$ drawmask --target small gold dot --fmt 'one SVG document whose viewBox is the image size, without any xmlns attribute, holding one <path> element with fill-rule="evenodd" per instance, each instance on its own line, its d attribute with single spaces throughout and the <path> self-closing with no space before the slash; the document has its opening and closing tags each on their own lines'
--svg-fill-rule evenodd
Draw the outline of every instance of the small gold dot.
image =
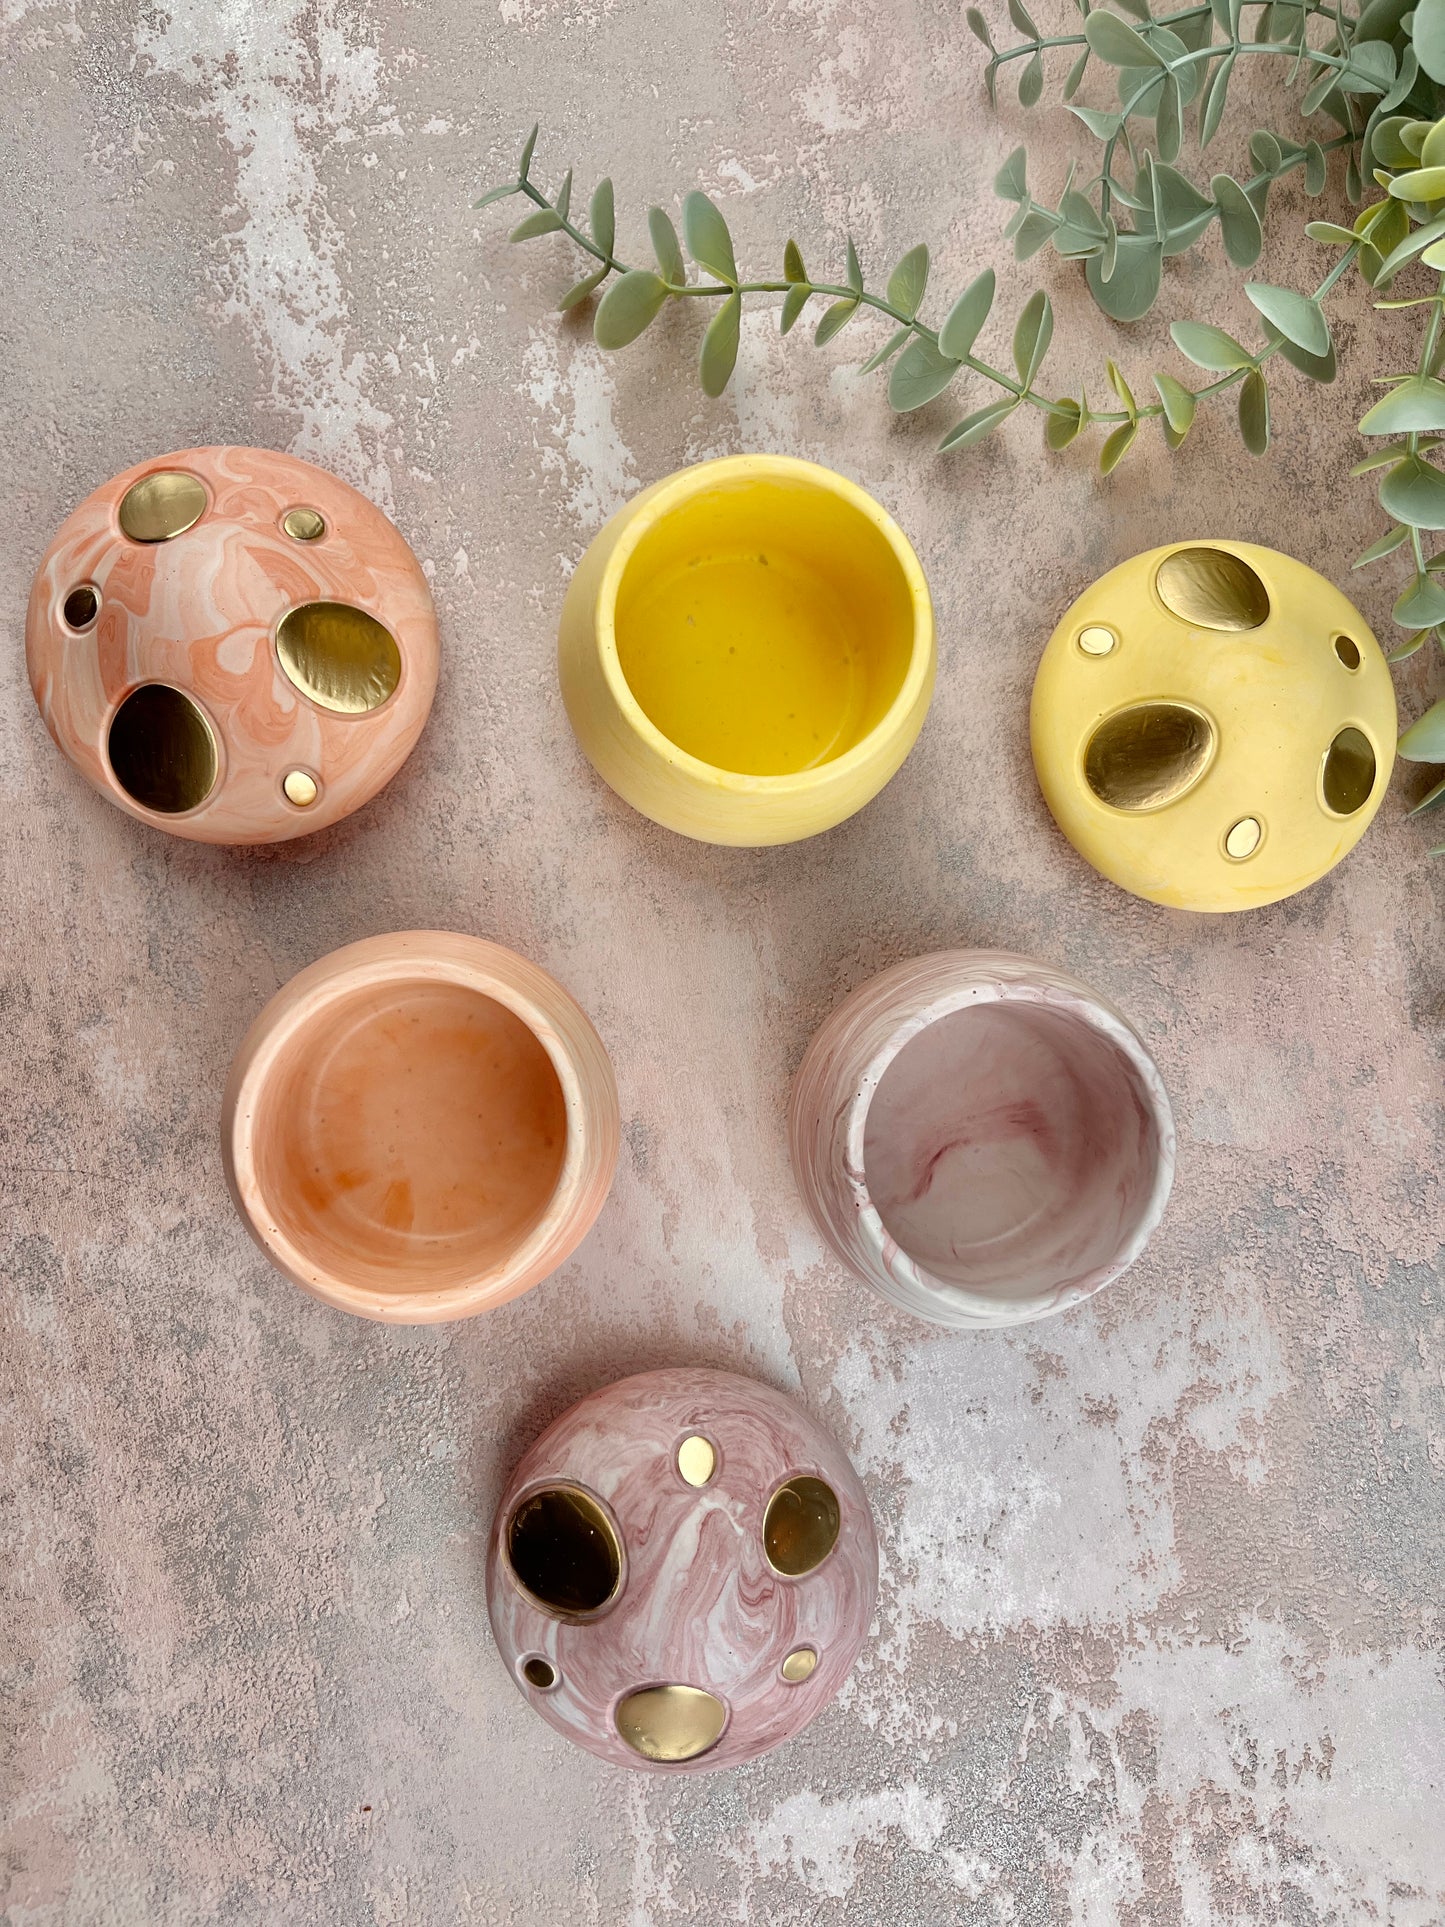
<svg viewBox="0 0 1445 1927">
<path fill-rule="evenodd" d="M 1116 645 L 1117 638 L 1112 630 L 1102 625 L 1092 625 L 1082 629 L 1078 637 L 1078 645 L 1083 652 L 1094 657 L 1102 657 L 1112 652 Z"/>
<path fill-rule="evenodd" d="M 310 774 L 303 770 L 292 770 L 285 777 L 283 787 L 287 799 L 298 807 L 305 808 L 314 803 L 318 794 L 318 784 Z"/>
<path fill-rule="evenodd" d="M 790 1683 L 799 1683 L 807 1679 L 816 1667 L 818 1655 L 814 1649 L 805 1646 L 800 1647 L 789 1653 L 782 1664 L 781 1670 L 783 1678 Z"/>
<path fill-rule="evenodd" d="M 283 528 L 288 535 L 297 541 L 310 542 L 317 540 L 325 533 L 326 527 L 324 519 L 317 511 L 305 507 L 290 510 L 283 519 Z"/>
<path fill-rule="evenodd" d="M 204 487 L 196 477 L 180 471 L 154 471 L 133 484 L 120 501 L 117 512 L 120 529 L 132 541 L 149 545 L 172 539 L 192 528 L 205 512 L 208 498 Z"/>
<path fill-rule="evenodd" d="M 1226 852 L 1233 859 L 1243 859 L 1252 855 L 1258 847 L 1262 837 L 1262 826 L 1256 817 L 1246 817 L 1235 823 L 1228 832 L 1225 841 Z"/>
<path fill-rule="evenodd" d="M 678 1471 L 688 1484 L 695 1487 L 704 1487 L 712 1478 L 716 1468 L 716 1452 L 711 1443 L 701 1435 L 692 1435 L 682 1441 L 677 1453 Z"/>
</svg>

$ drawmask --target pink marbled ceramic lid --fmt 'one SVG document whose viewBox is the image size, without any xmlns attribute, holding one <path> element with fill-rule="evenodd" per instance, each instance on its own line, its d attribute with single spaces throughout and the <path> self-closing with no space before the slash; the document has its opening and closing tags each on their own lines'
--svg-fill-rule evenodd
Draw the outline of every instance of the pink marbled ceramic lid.
<svg viewBox="0 0 1445 1927">
<path fill-rule="evenodd" d="M 510 1478 L 492 1527 L 487 1572 L 489 1612 L 502 1660 L 536 1711 L 566 1738 L 616 1765 L 668 1773 L 709 1771 L 750 1761 L 799 1733 L 837 1694 L 868 1632 L 877 1588 L 877 1538 L 862 1484 L 839 1445 L 793 1402 L 768 1386 L 725 1372 L 684 1367 L 645 1373 L 614 1383 L 570 1408 L 527 1452 Z M 553 1600 L 544 1604 L 519 1576 L 518 1567 Z M 654 1694 L 681 1687 L 682 1710 Z"/>
<path fill-rule="evenodd" d="M 99 792 L 129 814 L 184 838 L 244 845 L 292 838 L 335 822 L 368 801 L 401 767 L 429 715 L 439 669 L 436 619 L 426 578 L 406 542 L 385 514 L 349 485 L 311 464 L 275 451 L 223 446 L 187 449 L 140 464 L 98 487 L 63 523 L 37 571 L 27 613 L 26 650 L 31 685 L 46 726 L 63 753 Z"/>
</svg>

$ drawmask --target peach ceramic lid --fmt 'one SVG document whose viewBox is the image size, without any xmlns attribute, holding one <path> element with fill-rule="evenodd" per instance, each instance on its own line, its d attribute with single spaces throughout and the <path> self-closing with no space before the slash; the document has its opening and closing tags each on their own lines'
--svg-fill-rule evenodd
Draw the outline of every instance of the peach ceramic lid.
<svg viewBox="0 0 1445 1927">
<path fill-rule="evenodd" d="M 603 1044 L 579 1006 L 548 973 L 502 946 L 455 933 L 409 932 L 365 940 L 333 953 L 294 977 L 260 1013 L 233 1060 L 223 1106 L 223 1149 L 232 1195 L 246 1224 L 272 1262 L 298 1285 L 340 1308 L 390 1323 L 421 1323 L 474 1315 L 529 1289 L 565 1261 L 595 1220 L 611 1185 L 620 1134 L 615 1082 Z"/>
</svg>

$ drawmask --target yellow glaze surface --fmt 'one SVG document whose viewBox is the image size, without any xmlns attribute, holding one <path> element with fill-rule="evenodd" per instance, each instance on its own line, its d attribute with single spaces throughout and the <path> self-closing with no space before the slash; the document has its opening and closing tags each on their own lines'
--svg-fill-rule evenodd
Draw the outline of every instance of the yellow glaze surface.
<svg viewBox="0 0 1445 1927">
<path fill-rule="evenodd" d="M 610 520 L 585 553 L 565 599 L 558 643 L 563 698 L 580 745 L 600 775 L 633 806 L 666 827 L 702 841 L 756 847 L 798 840 L 832 827 L 866 804 L 897 771 L 919 733 L 932 693 L 936 662 L 931 601 L 917 557 L 897 526 L 868 494 L 825 468 L 788 457 L 749 455 L 701 464 L 656 483 Z"/>
<path fill-rule="evenodd" d="M 1044 650 L 1034 685 L 1031 722 L 1034 762 L 1045 798 L 1064 835 L 1097 870 L 1128 891 L 1166 906 L 1205 911 L 1236 911 L 1289 896 L 1319 879 L 1357 843 L 1382 801 L 1393 763 L 1397 724 L 1393 686 L 1382 652 L 1358 610 L 1328 580 L 1289 556 L 1257 545 L 1220 541 L 1172 544 L 1137 556 L 1101 577 L 1072 604 Z M 1160 566 L 1188 553 L 1202 569 L 1220 551 L 1253 572 L 1269 601 L 1235 597 L 1243 627 L 1226 627 L 1228 608 L 1212 612 L 1216 626 L 1180 618 L 1159 594 Z M 1119 640 L 1106 654 L 1091 654 L 1086 633 L 1106 626 Z M 1340 770 L 1355 778 L 1349 814 L 1330 809 L 1327 798 L 1347 795 Z M 1364 736 L 1375 765 L 1361 784 L 1359 738 Z M 1166 567 L 1164 587 L 1177 607 L 1181 601 Z M 1098 789 L 1131 804 L 1111 807 Z"/>
</svg>

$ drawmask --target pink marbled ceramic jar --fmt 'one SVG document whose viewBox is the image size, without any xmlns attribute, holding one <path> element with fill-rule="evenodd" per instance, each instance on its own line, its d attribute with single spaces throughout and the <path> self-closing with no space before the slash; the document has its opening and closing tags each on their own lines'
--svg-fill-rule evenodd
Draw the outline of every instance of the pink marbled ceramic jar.
<svg viewBox="0 0 1445 1927">
<path fill-rule="evenodd" d="M 571 1408 L 526 1453 L 507 1484 L 492 1530 L 487 1567 L 488 1606 L 499 1652 L 520 1691 L 547 1722 L 571 1741 L 616 1765 L 668 1773 L 707 1771 L 746 1763 L 796 1735 L 834 1699 L 868 1633 L 877 1587 L 877 1536 L 861 1482 L 838 1444 L 791 1401 L 764 1384 L 715 1370 L 672 1368 L 617 1381 Z"/>
<path fill-rule="evenodd" d="M 378 508 L 338 478 L 287 454 L 241 447 L 202 447 L 174 453 L 128 470 L 97 489 L 66 519 L 41 563 L 30 598 L 26 630 L 28 673 L 46 727 L 69 760 L 103 796 L 133 816 L 179 836 L 211 843 L 249 844 L 289 839 L 336 822 L 373 797 L 406 760 L 429 714 L 438 674 L 437 623 L 426 579 L 402 535 Z"/>
<path fill-rule="evenodd" d="M 1124 1017 L 1083 983 L 1041 962 L 998 952 L 952 950 L 901 963 L 857 989 L 823 1024 L 808 1048 L 793 1085 L 788 1119 L 792 1157 L 799 1188 L 824 1238 L 847 1267 L 884 1296 L 923 1318 L 958 1328 L 1009 1325 L 1042 1318 L 1078 1303 L 1121 1274 L 1137 1258 L 1161 1217 L 1172 1185 L 1175 1143 L 1171 1106 L 1151 1056 Z"/>
<path fill-rule="evenodd" d="M 333 952 L 294 977 L 261 1011 L 235 1054 L 223 1102 L 222 1141 L 228 1181 L 241 1218 L 274 1265 L 298 1285 L 339 1308 L 389 1323 L 432 1323 L 475 1315 L 526 1291 L 561 1266 L 590 1229 L 610 1190 L 620 1138 L 616 1086 L 605 1048 L 581 1008 L 549 973 L 501 946 L 456 933 L 407 932 L 364 940 Z"/>
</svg>

